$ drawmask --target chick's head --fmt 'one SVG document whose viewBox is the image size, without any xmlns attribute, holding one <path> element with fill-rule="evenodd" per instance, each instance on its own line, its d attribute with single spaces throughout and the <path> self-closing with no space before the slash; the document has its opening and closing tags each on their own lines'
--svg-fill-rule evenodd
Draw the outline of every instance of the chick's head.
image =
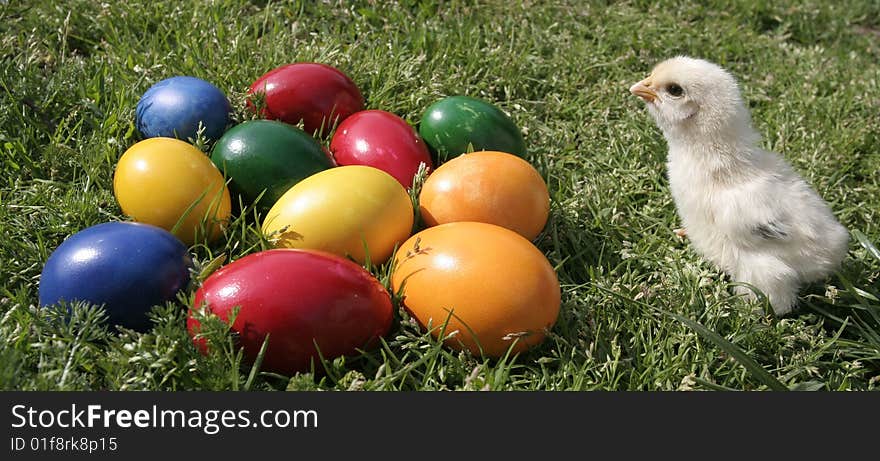
<svg viewBox="0 0 880 461">
<path fill-rule="evenodd" d="M 750 126 L 749 113 L 742 101 L 737 83 L 734 77 L 718 65 L 701 59 L 680 56 L 663 61 L 655 66 L 649 76 L 631 87 L 630 92 L 644 100 L 649 112 L 667 136 L 690 135 L 708 136 L 748 130 Z"/>
</svg>

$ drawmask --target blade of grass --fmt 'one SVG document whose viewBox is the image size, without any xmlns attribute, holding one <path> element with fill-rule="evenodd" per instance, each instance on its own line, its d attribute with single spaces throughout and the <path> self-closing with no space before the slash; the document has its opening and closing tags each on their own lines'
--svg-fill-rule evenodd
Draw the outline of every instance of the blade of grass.
<svg viewBox="0 0 880 461">
<path fill-rule="evenodd" d="M 726 353 L 732 357 L 746 369 L 754 378 L 774 391 L 785 391 L 789 389 L 780 382 L 738 347 L 727 340 L 718 334 L 699 323 L 686 317 L 634 300 L 608 289 L 599 286 L 601 290 L 627 301 L 648 309 L 655 311 L 674 319 L 682 323 L 712 342 Z"/>
<path fill-rule="evenodd" d="M 866 249 L 871 256 L 878 261 L 880 261 L 880 251 L 868 238 L 865 234 L 860 231 L 856 229 L 857 230 L 852 230 L 852 235 L 856 237 L 857 240 L 862 247 Z"/>
<path fill-rule="evenodd" d="M 243 390 L 248 391 L 251 389 L 256 377 L 257 376 L 263 360 L 264 359 L 269 341 L 270 334 L 267 333 L 255 360 L 251 368 L 250 372 L 246 381 L 243 387 Z"/>
<path fill-rule="evenodd" d="M 749 371 L 752 376 L 774 391 L 785 391 L 789 389 L 774 377 L 750 357 L 741 349 L 713 331 L 707 328 L 701 324 L 686 317 L 659 309 L 658 310 L 664 314 L 684 324 L 705 338 L 710 340 L 718 347 L 733 358 Z"/>
</svg>

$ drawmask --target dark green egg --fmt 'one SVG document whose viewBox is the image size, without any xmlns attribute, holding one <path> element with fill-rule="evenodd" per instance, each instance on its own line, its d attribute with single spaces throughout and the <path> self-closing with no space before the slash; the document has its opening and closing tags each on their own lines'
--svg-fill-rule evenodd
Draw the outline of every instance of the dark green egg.
<svg viewBox="0 0 880 461">
<path fill-rule="evenodd" d="M 419 133 L 429 147 L 436 160 L 442 162 L 469 151 L 472 146 L 472 151 L 490 150 L 508 153 L 523 157 L 526 153 L 526 147 L 520 130 L 512 120 L 497 107 L 485 101 L 465 96 L 452 96 L 440 100 L 428 107 L 420 120 Z"/>
<path fill-rule="evenodd" d="M 332 161 L 315 139 L 297 127 L 282 122 L 265 120 L 255 120 L 242 123 L 230 129 L 217 141 L 212 151 L 211 160 L 231 180 L 230 185 L 233 192 L 241 195 L 248 205 L 252 203 L 265 191 L 259 203 L 259 208 L 267 210 L 292 186 L 309 176 L 334 166 Z"/>
</svg>

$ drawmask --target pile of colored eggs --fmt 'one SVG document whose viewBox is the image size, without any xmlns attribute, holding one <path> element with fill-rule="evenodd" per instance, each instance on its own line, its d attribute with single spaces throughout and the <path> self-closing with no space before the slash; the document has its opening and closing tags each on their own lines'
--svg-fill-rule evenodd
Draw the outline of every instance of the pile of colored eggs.
<svg viewBox="0 0 880 461">
<path fill-rule="evenodd" d="M 550 200 L 545 181 L 525 159 L 526 147 L 518 127 L 500 109 L 485 101 L 460 95 L 441 99 L 426 109 L 416 129 L 397 115 L 381 110 L 365 110 L 365 100 L 354 81 L 336 68 L 320 63 L 296 63 L 279 67 L 258 78 L 250 87 L 249 109 L 263 119 L 233 123 L 228 98 L 216 86 L 194 77 L 173 77 L 157 83 L 145 92 L 137 106 L 136 125 L 143 139 L 120 156 L 112 187 L 122 212 L 138 223 L 109 223 L 86 229 L 64 242 L 47 261 L 40 287 L 41 306 L 80 300 L 104 305 L 112 323 L 140 330 L 148 329 L 147 314 L 151 306 L 170 301 L 188 284 L 191 265 L 185 245 L 211 244 L 222 237 L 238 200 L 259 212 L 261 231 L 276 248 L 248 255 L 214 272 L 198 287 L 187 325 L 196 347 L 205 352 L 209 347 L 201 333 L 203 315 L 213 314 L 231 323 L 246 357 L 254 360 L 265 342 L 264 369 L 289 374 L 316 368 L 319 360 L 354 354 L 388 334 L 393 314 L 390 293 L 366 268 L 392 263 L 391 291 L 401 294 L 403 307 L 422 326 L 451 347 L 494 358 L 540 343 L 555 322 L 560 306 L 560 288 L 554 269 L 533 242 L 548 220 Z M 421 168 L 428 174 L 418 196 L 420 222 L 416 220 L 410 193 Z M 201 138 L 212 146 L 208 156 L 192 144 Z"/>
</svg>

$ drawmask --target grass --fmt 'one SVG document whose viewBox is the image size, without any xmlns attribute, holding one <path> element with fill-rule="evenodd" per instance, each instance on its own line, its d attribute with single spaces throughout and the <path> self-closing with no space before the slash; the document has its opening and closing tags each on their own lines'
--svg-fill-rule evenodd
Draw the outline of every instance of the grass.
<svg viewBox="0 0 880 461">
<path fill-rule="evenodd" d="M 221 390 L 303 389 L 424 390 L 648 390 L 723 389 L 876 390 L 880 385 L 880 227 L 880 4 L 868 1 L 599 2 L 286 2 L 219 0 L 209 2 L 52 0 L 41 2 L 0 2 L 0 389 Z M 520 355 L 490 361 L 447 349 L 418 329 L 402 310 L 381 346 L 356 357 L 328 361 L 326 372 L 279 376 L 246 365 L 223 324 L 207 330 L 219 346 L 208 357 L 198 354 L 184 328 L 184 306 L 192 301 L 193 288 L 153 312 L 154 328 L 146 333 L 109 331 L 98 308 L 77 305 L 69 321 L 36 306 L 40 270 L 49 255 L 67 236 L 96 223 L 125 219 L 112 194 L 112 176 L 117 158 L 137 140 L 133 112 L 139 96 L 154 82 L 173 75 L 192 75 L 212 81 L 232 98 L 238 121 L 252 117 L 244 111 L 245 91 L 255 78 L 279 64 L 314 60 L 334 65 L 352 77 L 364 93 L 367 107 L 393 111 L 415 126 L 425 107 L 443 96 L 461 94 L 487 99 L 507 111 L 524 132 L 530 160 L 547 180 L 552 198 L 551 219 L 536 243 L 558 271 L 564 300 L 557 324 L 543 345 Z M 766 147 L 782 153 L 811 182 L 853 234 L 849 255 L 839 274 L 804 290 L 797 313 L 778 319 L 766 313 L 766 306 L 734 298 L 729 281 L 671 232 L 678 224 L 664 174 L 665 143 L 638 101 L 625 91 L 658 61 L 678 53 L 704 57 L 729 68 L 739 79 Z M 252 216 L 244 212 L 218 244 L 191 247 L 200 271 L 266 247 Z"/>
</svg>

